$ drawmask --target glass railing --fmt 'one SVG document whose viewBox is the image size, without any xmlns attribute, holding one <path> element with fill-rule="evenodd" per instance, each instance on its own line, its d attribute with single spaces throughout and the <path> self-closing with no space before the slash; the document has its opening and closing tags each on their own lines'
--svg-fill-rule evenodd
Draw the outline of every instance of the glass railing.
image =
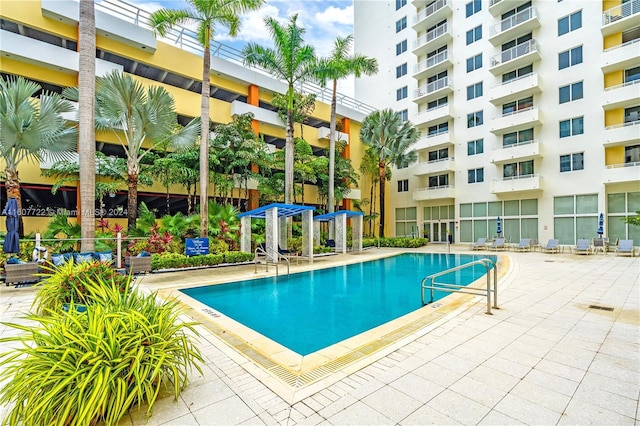
<svg viewBox="0 0 640 426">
<path fill-rule="evenodd" d="M 491 27 L 490 30 L 491 36 L 496 35 L 538 16 L 533 6 L 526 9 L 516 14 L 504 19 L 498 24 Z"/>
<path fill-rule="evenodd" d="M 640 125 L 640 120 L 635 120 L 633 121 L 628 121 L 623 123 L 607 126 L 606 125 L 605 130 L 611 130 L 626 127 L 637 125 Z"/>
<path fill-rule="evenodd" d="M 614 7 L 603 12 L 602 21 L 602 25 L 606 25 L 614 22 L 621 19 L 631 16 L 640 12 L 640 0 L 632 0 Z"/>
<path fill-rule="evenodd" d="M 621 44 L 613 46 L 604 50 L 603 52 L 611 52 L 624 47 L 631 45 L 635 43 L 640 42 L 640 38 L 636 38 L 636 39 L 631 40 Z"/>
<path fill-rule="evenodd" d="M 438 64 L 447 60 L 448 54 L 447 50 L 439 53 L 426 59 L 426 60 L 422 61 L 414 66 L 414 74 L 432 67 Z"/>
<path fill-rule="evenodd" d="M 437 0 L 418 13 L 413 19 L 414 24 L 421 21 L 444 7 L 448 5 L 448 0 Z"/>
<path fill-rule="evenodd" d="M 415 89 L 414 94 L 414 100 L 420 97 L 436 91 L 446 87 L 451 86 L 448 81 L 448 77 L 444 77 L 437 80 L 427 84 Z"/>
<path fill-rule="evenodd" d="M 511 109 L 503 112 L 501 117 L 505 117 L 509 116 L 528 111 L 532 110 L 536 108 L 535 106 L 529 106 L 520 108 L 517 107 L 512 110 Z"/>
<path fill-rule="evenodd" d="M 537 139 L 533 139 L 531 140 L 519 141 L 515 143 L 504 145 L 503 144 L 502 149 L 505 149 L 515 147 L 532 144 L 538 143 L 540 141 Z"/>
<path fill-rule="evenodd" d="M 636 167 L 640 166 L 640 161 L 635 161 L 637 162 L 628 162 L 624 163 L 607 165 L 606 168 L 609 169 L 615 169 L 629 167 Z"/>
<path fill-rule="evenodd" d="M 538 50 L 535 40 L 529 40 L 525 42 L 504 51 L 499 54 L 492 57 L 490 66 L 494 67 L 530 53 Z"/>
<path fill-rule="evenodd" d="M 446 23 L 443 25 L 441 25 L 433 29 L 427 33 L 423 35 L 416 40 L 415 40 L 413 45 L 415 49 L 439 37 L 447 32 L 447 25 Z"/>
<path fill-rule="evenodd" d="M 620 88 L 629 86 L 640 83 L 640 77 L 639 79 L 628 81 L 624 83 L 617 85 L 608 87 L 603 90 L 606 92 Z"/>
</svg>

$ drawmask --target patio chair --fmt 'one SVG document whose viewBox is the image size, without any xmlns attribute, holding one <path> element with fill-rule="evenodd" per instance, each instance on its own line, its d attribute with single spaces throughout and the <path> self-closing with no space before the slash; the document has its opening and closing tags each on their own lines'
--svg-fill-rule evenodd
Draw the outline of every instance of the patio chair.
<svg viewBox="0 0 640 426">
<path fill-rule="evenodd" d="M 606 244 L 604 238 L 596 238 L 594 239 L 593 240 L 593 253 L 595 254 L 601 251 L 605 255 L 607 251 L 606 248 Z"/>
<path fill-rule="evenodd" d="M 478 238 L 477 242 L 473 243 L 470 245 L 470 249 L 474 250 L 478 250 L 482 249 L 486 247 L 486 238 Z"/>
<path fill-rule="evenodd" d="M 531 251 L 531 239 L 527 238 L 522 238 L 519 243 L 518 245 L 513 247 L 514 251 L 519 251 L 523 252 L 527 251 Z"/>
<path fill-rule="evenodd" d="M 500 250 L 504 250 L 505 248 L 505 238 L 496 238 L 491 244 L 487 245 L 487 249 L 495 251 Z"/>
<path fill-rule="evenodd" d="M 559 253 L 561 248 L 559 244 L 559 239 L 550 239 L 547 244 L 546 246 L 541 246 L 540 248 L 541 252 L 548 253 Z"/>
<path fill-rule="evenodd" d="M 576 254 L 584 254 L 588 255 L 592 253 L 591 243 L 590 240 L 586 239 L 578 239 L 576 245 L 573 249 L 573 253 Z"/>
<path fill-rule="evenodd" d="M 616 251 L 616 255 L 629 255 L 633 257 L 635 253 L 635 249 L 633 244 L 634 240 L 619 240 L 618 247 L 617 245 Z"/>
</svg>

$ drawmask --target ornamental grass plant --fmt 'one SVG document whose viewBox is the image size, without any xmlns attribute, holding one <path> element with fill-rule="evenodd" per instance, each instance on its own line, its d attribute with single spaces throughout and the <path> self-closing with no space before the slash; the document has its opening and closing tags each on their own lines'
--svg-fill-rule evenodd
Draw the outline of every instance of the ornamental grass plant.
<svg viewBox="0 0 640 426">
<path fill-rule="evenodd" d="M 145 296 L 135 288 L 125 287 L 124 291 L 112 281 L 108 282 L 99 278 L 94 281 L 87 279 L 83 284 L 93 301 L 82 314 L 71 308 L 68 312 L 56 309 L 43 308 L 41 314 L 31 314 L 26 317 L 33 325 L 5 324 L 23 332 L 19 335 L 0 339 L 0 344 L 8 344 L 17 348 L 0 354 L 1 373 L 0 404 L 10 404 L 10 411 L 2 424 L 47 425 L 94 425 L 102 421 L 106 425 L 116 425 L 131 407 L 145 404 L 148 417 L 162 388 L 171 389 L 176 399 L 186 384 L 188 372 L 195 369 L 201 372 L 199 365 L 203 360 L 194 340 L 198 335 L 194 327 L 196 323 L 179 321 L 178 301 L 158 302 L 155 293 Z"/>
</svg>

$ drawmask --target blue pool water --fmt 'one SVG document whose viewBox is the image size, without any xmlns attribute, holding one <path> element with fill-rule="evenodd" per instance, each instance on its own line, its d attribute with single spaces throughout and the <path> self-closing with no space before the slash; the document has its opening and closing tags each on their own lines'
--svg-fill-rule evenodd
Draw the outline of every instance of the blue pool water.
<svg viewBox="0 0 640 426">
<path fill-rule="evenodd" d="M 440 254 L 416 254 L 399 255 L 377 260 L 301 273 L 186 289 L 180 291 L 191 297 L 262 334 L 301 355 L 306 355 L 402 316 L 421 307 L 421 281 L 425 276 L 482 258 L 488 257 L 495 261 L 495 256 L 454 255 Z M 443 276 L 439 281 L 467 285 L 484 275 L 487 271 L 482 265 L 475 266 Z M 450 293 L 436 293 L 437 300 Z"/>
</svg>

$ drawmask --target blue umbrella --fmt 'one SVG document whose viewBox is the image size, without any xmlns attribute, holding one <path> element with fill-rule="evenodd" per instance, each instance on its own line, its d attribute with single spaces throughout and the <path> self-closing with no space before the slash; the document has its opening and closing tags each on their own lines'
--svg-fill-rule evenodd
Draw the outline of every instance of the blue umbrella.
<svg viewBox="0 0 640 426">
<path fill-rule="evenodd" d="M 602 236 L 604 232 L 604 217 L 603 213 L 600 213 L 598 221 L 598 225 L 597 234 L 600 234 L 598 235 Z"/>
<path fill-rule="evenodd" d="M 501 218 L 499 217 L 497 217 L 496 230 L 496 231 L 499 237 L 502 232 L 502 227 Z"/>
<path fill-rule="evenodd" d="M 2 215 L 6 215 L 6 224 L 7 232 L 2 250 L 6 253 L 20 253 L 20 248 L 18 231 L 19 223 L 19 212 L 16 198 L 9 198 Z"/>
</svg>

